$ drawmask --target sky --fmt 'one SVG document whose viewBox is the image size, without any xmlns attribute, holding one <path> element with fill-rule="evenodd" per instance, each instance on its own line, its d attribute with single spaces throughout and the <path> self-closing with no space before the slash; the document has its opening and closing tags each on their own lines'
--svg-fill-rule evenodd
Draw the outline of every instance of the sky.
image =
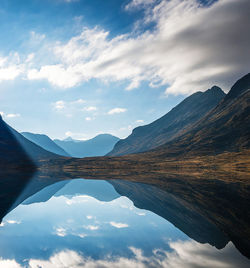
<svg viewBox="0 0 250 268">
<path fill-rule="evenodd" d="M 135 127 L 150 123 L 169 111 L 187 96 L 197 91 L 203 91 L 218 84 L 226 93 L 236 80 L 250 71 L 250 37 L 249 33 L 250 19 L 250 0 L 167 0 L 24 0 L 0 0 L 0 113 L 5 121 L 17 130 L 46 134 L 52 138 L 63 139 L 70 136 L 76 139 L 89 139 L 100 133 L 109 133 L 122 138 L 128 136 Z"/>
</svg>

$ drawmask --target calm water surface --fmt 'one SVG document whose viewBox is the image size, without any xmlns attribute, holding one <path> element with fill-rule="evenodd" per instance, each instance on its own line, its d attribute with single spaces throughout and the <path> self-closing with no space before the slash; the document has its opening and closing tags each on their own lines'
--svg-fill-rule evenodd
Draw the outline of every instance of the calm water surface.
<svg viewBox="0 0 250 268">
<path fill-rule="evenodd" d="M 4 217 L 0 226 L 0 267 L 6 268 L 11 267 L 34 267 L 39 268 L 56 267 L 70 267 L 74 268 L 85 267 L 178 267 L 191 267 L 250 267 L 249 259 L 243 256 L 230 241 L 224 242 L 222 235 L 219 241 L 207 243 L 200 243 L 188 236 L 163 217 L 158 215 L 150 210 L 152 206 L 163 206 L 151 200 L 145 201 L 146 192 L 154 191 L 148 186 L 132 183 L 122 184 L 105 181 L 77 179 L 73 180 L 60 181 L 46 187 L 31 196 L 25 193 L 29 197 L 20 203 L 15 204 L 12 210 Z M 160 207 L 157 211 L 168 211 L 168 207 Z M 199 218 L 198 220 L 204 225 L 210 223 L 204 223 Z M 211 227 L 211 232 L 218 232 Z M 137 207 L 147 207 L 148 209 L 141 209 Z M 121 195 L 125 190 L 126 196 Z M 191 230 L 193 234 L 197 230 Z M 218 246 L 221 242 L 224 246 Z M 131 192 L 133 186 L 135 191 Z M 141 186 L 143 191 L 139 192 Z M 132 201 L 127 196 L 131 197 Z"/>
</svg>

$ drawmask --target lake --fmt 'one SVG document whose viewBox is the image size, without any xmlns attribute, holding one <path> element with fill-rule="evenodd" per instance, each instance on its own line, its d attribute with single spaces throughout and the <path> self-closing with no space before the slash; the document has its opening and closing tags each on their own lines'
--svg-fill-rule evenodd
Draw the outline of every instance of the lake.
<svg viewBox="0 0 250 268">
<path fill-rule="evenodd" d="M 0 225 L 0 267 L 34 267 L 39 268 L 56 267 L 178 267 L 250 267 L 250 260 L 246 256 L 249 249 L 245 237 L 241 238 L 241 232 L 237 238 L 231 229 L 234 219 L 229 217 L 227 219 L 228 223 L 223 219 L 212 221 L 218 212 L 216 208 L 208 212 L 201 204 L 189 202 L 187 198 L 182 198 L 184 194 L 175 195 L 173 191 L 167 191 L 152 185 L 122 180 L 87 180 L 82 178 L 62 180 L 58 179 L 50 180 L 46 177 L 38 176 L 26 182 L 5 214 Z M 4 195 L 4 187 L 1 191 Z M 200 210 L 206 212 L 200 214 Z M 237 233 L 238 224 L 235 228 Z M 241 224 L 246 225 L 246 221 Z"/>
</svg>

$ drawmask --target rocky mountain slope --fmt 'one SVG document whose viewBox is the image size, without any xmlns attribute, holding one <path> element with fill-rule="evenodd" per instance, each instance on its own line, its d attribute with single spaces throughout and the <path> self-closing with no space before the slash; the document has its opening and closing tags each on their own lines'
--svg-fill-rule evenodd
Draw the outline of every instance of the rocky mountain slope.
<svg viewBox="0 0 250 268">
<path fill-rule="evenodd" d="M 148 125 L 138 127 L 133 130 L 132 134 L 125 139 L 119 141 L 108 155 L 115 156 L 148 151 L 168 142 L 181 135 L 191 128 L 196 123 L 207 113 L 217 105 L 226 94 L 218 87 L 214 86 L 211 88 L 204 92 L 197 92 L 188 97 L 164 116 Z"/>
</svg>

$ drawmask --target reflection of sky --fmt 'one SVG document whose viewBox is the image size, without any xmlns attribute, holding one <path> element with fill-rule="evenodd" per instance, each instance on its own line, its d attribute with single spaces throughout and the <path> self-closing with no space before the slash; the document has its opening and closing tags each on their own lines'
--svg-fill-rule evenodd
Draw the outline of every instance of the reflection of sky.
<svg viewBox="0 0 250 268">
<path fill-rule="evenodd" d="M 192 241 L 185 235 L 164 219 L 151 212 L 136 208 L 128 198 L 115 196 L 114 189 L 110 184 L 100 181 L 100 186 L 109 188 L 111 199 L 107 202 L 103 201 L 99 188 L 96 194 L 92 192 L 92 197 L 83 193 L 75 195 L 71 191 L 85 185 L 86 192 L 91 193 L 89 180 L 75 180 L 73 184 L 69 183 L 60 190 L 46 202 L 39 202 L 39 198 L 33 197 L 36 202 L 27 204 L 20 205 L 5 217 L 0 227 L 0 267 L 19 267 L 26 264 L 30 267 L 82 267 L 109 267 L 113 266 L 120 267 L 145 267 L 149 266 L 156 267 L 182 267 L 185 262 L 188 268 L 189 262 L 194 266 L 191 256 L 196 256 L 196 264 L 208 265 L 196 267 L 232 267 L 230 266 L 221 266 L 225 261 L 235 265 L 235 261 L 239 267 L 248 267 L 243 265 L 245 258 L 241 257 L 232 244 L 227 245 L 227 247 L 221 251 L 207 245 L 202 245 Z M 209 259 L 204 263 L 204 257 Z M 44 188 L 43 198 L 46 193 Z"/>
</svg>

